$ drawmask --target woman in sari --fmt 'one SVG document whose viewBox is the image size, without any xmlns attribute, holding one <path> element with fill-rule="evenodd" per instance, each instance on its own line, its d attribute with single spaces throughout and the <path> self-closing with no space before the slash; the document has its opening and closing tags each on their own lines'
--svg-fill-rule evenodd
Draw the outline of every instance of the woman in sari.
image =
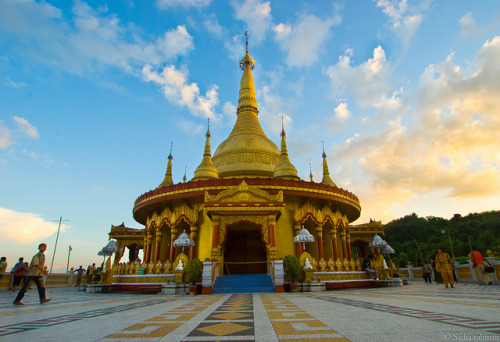
<svg viewBox="0 0 500 342">
<path fill-rule="evenodd" d="M 438 253 L 436 256 L 435 261 L 436 265 L 436 269 L 442 276 L 445 288 L 448 288 L 448 283 L 452 289 L 454 286 L 454 279 L 452 271 L 452 264 L 451 266 L 452 261 L 448 253 L 444 252 L 443 248 L 438 248 Z"/>
</svg>

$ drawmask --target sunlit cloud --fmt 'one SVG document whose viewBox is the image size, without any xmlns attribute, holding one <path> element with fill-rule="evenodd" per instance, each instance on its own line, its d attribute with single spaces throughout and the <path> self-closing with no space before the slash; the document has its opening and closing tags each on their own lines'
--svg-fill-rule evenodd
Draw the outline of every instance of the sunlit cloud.
<svg viewBox="0 0 500 342">
<path fill-rule="evenodd" d="M 43 219 L 36 214 L 19 212 L 4 208 L 0 208 L 0 232 L 3 242 L 13 242 L 25 245 L 41 242 L 56 232 L 58 228 L 58 222 L 50 222 Z M 71 227 L 61 223 L 61 231 L 65 231 Z"/>
<path fill-rule="evenodd" d="M 500 67 L 497 62 L 500 57 L 500 36 L 485 42 L 476 55 L 476 69 L 469 72 L 454 62 L 453 54 L 438 64 L 428 66 L 421 76 L 419 90 L 412 94 L 399 94 L 401 98 L 393 97 L 386 105 L 397 111 L 403 101 L 408 104 L 404 115 L 388 121 L 383 129 L 354 135 L 332 149 L 330 155 L 336 164 L 341 183 L 349 183 L 375 206 L 376 198 L 384 198 L 388 214 L 401 202 L 417 200 L 434 192 L 440 192 L 451 198 L 462 201 L 497 195 L 500 191 L 500 161 L 498 157 L 500 129 L 500 100 L 497 95 L 500 91 Z"/>
</svg>

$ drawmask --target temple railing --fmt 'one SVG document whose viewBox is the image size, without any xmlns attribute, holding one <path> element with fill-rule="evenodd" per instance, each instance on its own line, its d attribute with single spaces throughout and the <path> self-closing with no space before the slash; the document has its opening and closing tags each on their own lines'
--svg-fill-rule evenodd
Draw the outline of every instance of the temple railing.
<svg viewBox="0 0 500 342">
<path fill-rule="evenodd" d="M 458 282 L 471 283 L 479 283 L 478 279 L 477 279 L 475 270 L 473 266 L 472 261 L 468 261 L 468 263 L 464 264 L 454 263 L 455 268 L 454 273 L 456 277 Z M 410 280 L 419 281 L 424 281 L 421 267 L 416 267 L 409 265 L 408 267 L 400 269 L 400 274 Z M 500 273 L 500 260 L 498 260 L 494 257 L 486 257 L 485 259 L 490 265 L 494 267 L 494 273 L 489 273 L 491 276 L 493 284 L 500 284 L 500 281 L 498 276 Z M 431 276 L 432 280 L 435 280 L 434 272 L 431 272 Z"/>
</svg>

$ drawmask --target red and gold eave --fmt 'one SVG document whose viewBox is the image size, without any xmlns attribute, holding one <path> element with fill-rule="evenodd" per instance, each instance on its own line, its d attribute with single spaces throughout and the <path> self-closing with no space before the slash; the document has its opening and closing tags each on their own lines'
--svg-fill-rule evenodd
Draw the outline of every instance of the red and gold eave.
<svg viewBox="0 0 500 342">
<path fill-rule="evenodd" d="M 143 194 L 136 199 L 133 210 L 134 219 L 138 222 L 145 225 L 148 217 L 153 211 L 160 211 L 169 203 L 174 203 L 178 201 L 183 201 L 189 203 L 204 203 L 205 192 L 214 195 L 229 188 L 238 186 L 242 181 L 246 182 L 249 186 L 257 187 L 271 194 L 275 194 L 282 190 L 286 203 L 286 197 L 291 196 L 300 197 L 306 199 L 310 199 L 327 200 L 332 207 L 336 207 L 346 214 L 348 221 L 352 222 L 359 218 L 361 209 L 358 197 L 346 190 L 336 187 L 319 183 L 314 183 L 301 180 L 294 180 L 267 178 L 231 178 L 227 179 L 215 179 L 191 181 L 184 183 L 173 184 L 155 189 Z M 251 203 L 252 206 L 259 207 L 259 203 Z M 238 206 L 244 206 L 244 203 L 237 203 Z M 211 206 L 217 204 L 206 204 Z M 223 205 L 231 205 L 227 203 Z"/>
</svg>

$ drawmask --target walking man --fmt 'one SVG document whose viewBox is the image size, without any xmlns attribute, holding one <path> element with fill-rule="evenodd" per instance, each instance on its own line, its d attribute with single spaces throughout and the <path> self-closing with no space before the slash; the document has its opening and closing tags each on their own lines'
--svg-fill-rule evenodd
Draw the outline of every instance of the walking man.
<svg viewBox="0 0 500 342">
<path fill-rule="evenodd" d="M 44 253 L 47 248 L 47 244 L 43 243 L 38 246 L 39 252 L 33 256 L 32 260 L 29 266 L 28 276 L 28 280 L 23 286 L 19 292 L 13 304 L 16 305 L 24 305 L 21 301 L 23 298 L 31 281 L 35 282 L 39 293 L 40 305 L 50 301 L 53 298 L 46 298 L 45 290 L 45 286 L 43 282 L 42 277 L 48 273 L 44 268 L 45 261 L 45 257 Z"/>
</svg>

